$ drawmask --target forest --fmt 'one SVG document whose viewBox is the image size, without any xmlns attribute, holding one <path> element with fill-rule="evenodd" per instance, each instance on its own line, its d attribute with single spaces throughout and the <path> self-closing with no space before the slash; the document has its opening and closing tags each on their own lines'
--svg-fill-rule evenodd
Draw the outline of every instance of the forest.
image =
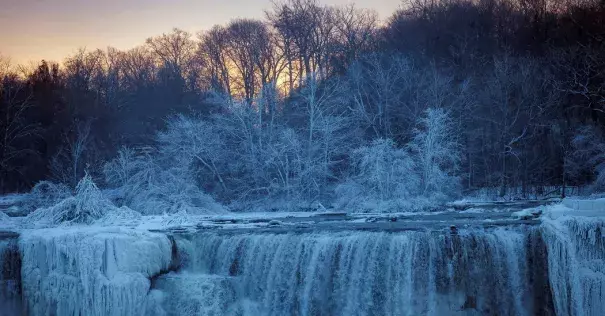
<svg viewBox="0 0 605 316">
<path fill-rule="evenodd" d="M 507 199 L 588 194 L 605 189 L 605 0 L 407 0 L 385 21 L 380 20 L 375 12 L 351 6 L 326 6 L 315 0 L 285 0 L 274 2 L 262 20 L 239 19 L 192 34 L 177 28 L 147 39 L 131 50 L 85 48 L 59 62 L 41 60 L 31 67 L 12 64 L 6 56 L 0 62 L 0 193 L 36 191 L 56 195 L 76 193 L 82 178 L 92 181 L 117 203 L 146 214 L 220 209 L 226 206 L 234 210 L 255 208 L 278 209 L 332 207 L 362 210 L 423 209 L 442 202 L 466 196 L 479 195 Z"/>
</svg>

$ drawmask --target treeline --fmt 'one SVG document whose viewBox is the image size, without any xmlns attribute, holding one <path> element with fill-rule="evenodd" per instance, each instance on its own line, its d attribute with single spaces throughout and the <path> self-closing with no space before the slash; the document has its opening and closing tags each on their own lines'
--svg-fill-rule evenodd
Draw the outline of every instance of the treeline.
<svg viewBox="0 0 605 316">
<path fill-rule="evenodd" d="M 39 180 L 50 179 L 74 186 L 86 171 L 109 186 L 125 186 L 127 173 L 168 171 L 172 167 L 181 167 L 165 179 L 179 175 L 222 202 L 270 199 L 321 201 L 365 195 L 382 200 L 415 197 L 449 196 L 486 188 L 504 197 L 512 191 L 525 195 L 547 193 L 545 188 L 575 186 L 604 183 L 605 69 L 605 1 L 524 0 L 494 0 L 408 1 L 383 24 L 374 12 L 355 8 L 325 6 L 314 0 L 291 0 L 276 3 L 263 20 L 238 19 L 195 35 L 179 30 L 147 39 L 144 45 L 125 51 L 113 49 L 79 52 L 59 64 L 43 61 L 34 69 L 5 65 L 0 67 L 0 192 L 27 190 Z M 126 170 L 120 159 L 138 167 Z"/>
</svg>

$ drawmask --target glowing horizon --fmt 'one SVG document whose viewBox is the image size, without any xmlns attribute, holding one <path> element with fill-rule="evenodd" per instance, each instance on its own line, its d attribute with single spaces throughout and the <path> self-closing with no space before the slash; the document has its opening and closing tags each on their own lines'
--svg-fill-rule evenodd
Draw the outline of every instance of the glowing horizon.
<svg viewBox="0 0 605 316">
<path fill-rule="evenodd" d="M 213 0 L 176 0 L 172 1 L 154 0 L 107 0 L 101 3 L 75 0 L 21 0 L 3 4 L 3 8 L 0 12 L 0 29 L 8 31 L 0 33 L 0 54 L 11 59 L 12 64 L 25 64 L 42 60 L 61 62 L 67 57 L 74 54 L 81 48 L 91 50 L 112 47 L 122 50 L 128 49 L 144 44 L 147 38 L 169 32 L 174 28 L 179 28 L 194 34 L 199 31 L 206 30 L 217 24 L 223 25 L 236 18 L 264 18 L 264 12 L 272 7 L 271 0 L 231 0 L 217 3 Z M 355 3 L 356 7 L 375 10 L 381 19 L 385 19 L 398 8 L 401 0 L 320 0 L 321 4 L 336 5 Z"/>
</svg>

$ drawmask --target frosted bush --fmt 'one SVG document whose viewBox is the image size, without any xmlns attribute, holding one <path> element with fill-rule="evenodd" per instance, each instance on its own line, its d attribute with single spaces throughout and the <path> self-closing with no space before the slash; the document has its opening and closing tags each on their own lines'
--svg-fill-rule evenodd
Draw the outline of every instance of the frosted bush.
<svg viewBox="0 0 605 316">
<path fill-rule="evenodd" d="M 356 162 L 356 166 L 357 174 L 354 181 L 363 187 L 364 191 L 380 199 L 385 200 L 396 198 L 405 198 L 414 194 L 414 190 L 418 185 L 418 178 L 414 172 L 416 165 L 405 150 L 397 148 L 392 140 L 388 139 L 379 139 L 374 141 L 371 145 L 362 147 L 354 151 L 353 157 Z"/>
<path fill-rule="evenodd" d="M 91 224 L 95 221 L 101 219 L 108 211 L 118 212 L 117 208 L 106 198 L 96 185 L 90 176 L 87 174 L 79 182 L 76 187 L 75 195 L 64 199 L 51 207 L 45 208 L 39 208 L 28 216 L 29 221 L 54 225 L 64 223 Z"/>
<path fill-rule="evenodd" d="M 107 226 L 112 225 L 134 225 L 140 223 L 141 217 L 142 217 L 141 213 L 135 211 L 127 207 L 123 206 L 119 208 L 114 207 L 109 208 L 107 212 L 101 218 L 96 221 L 98 224 Z"/>
<path fill-rule="evenodd" d="M 134 150 L 127 148 L 122 148 L 118 153 L 117 157 L 105 164 L 103 170 L 106 182 L 111 185 L 116 186 L 123 186 L 130 178 L 140 167 L 141 160 L 136 158 Z"/>
<path fill-rule="evenodd" d="M 183 166 L 173 161 L 162 160 L 148 155 L 135 155 L 133 151 L 124 148 L 116 158 L 105 165 L 104 171 L 107 183 L 116 187 L 122 199 L 121 204 L 143 214 L 152 214 L 175 213 L 182 211 L 192 214 L 219 213 L 224 212 L 224 208 L 214 201 L 214 199 L 202 191 L 196 184 L 190 172 Z"/>
<path fill-rule="evenodd" d="M 34 211 L 39 208 L 46 208 L 54 205 L 72 195 L 70 188 L 64 184 L 47 181 L 41 181 L 34 186 L 31 191 L 24 200 L 23 208 L 29 213 Z"/>
</svg>

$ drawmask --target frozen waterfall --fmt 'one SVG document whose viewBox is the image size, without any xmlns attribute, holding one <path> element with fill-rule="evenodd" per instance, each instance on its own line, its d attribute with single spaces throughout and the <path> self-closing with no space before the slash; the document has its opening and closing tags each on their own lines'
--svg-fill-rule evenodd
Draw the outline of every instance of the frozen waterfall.
<svg viewBox="0 0 605 316">
<path fill-rule="evenodd" d="M 84 228 L 78 229 L 46 229 L 29 231 L 22 234 L 19 241 L 22 260 L 22 280 L 24 305 L 28 315 L 144 315 L 148 302 L 148 295 L 151 284 L 150 278 L 169 268 L 172 256 L 172 245 L 168 237 L 164 235 L 119 228 Z"/>
<path fill-rule="evenodd" d="M 544 221 L 542 228 L 548 249 L 548 266 L 557 315 L 566 316 L 601 315 L 605 312 L 605 220 L 598 218 L 566 217 L 556 221 Z"/>
</svg>

